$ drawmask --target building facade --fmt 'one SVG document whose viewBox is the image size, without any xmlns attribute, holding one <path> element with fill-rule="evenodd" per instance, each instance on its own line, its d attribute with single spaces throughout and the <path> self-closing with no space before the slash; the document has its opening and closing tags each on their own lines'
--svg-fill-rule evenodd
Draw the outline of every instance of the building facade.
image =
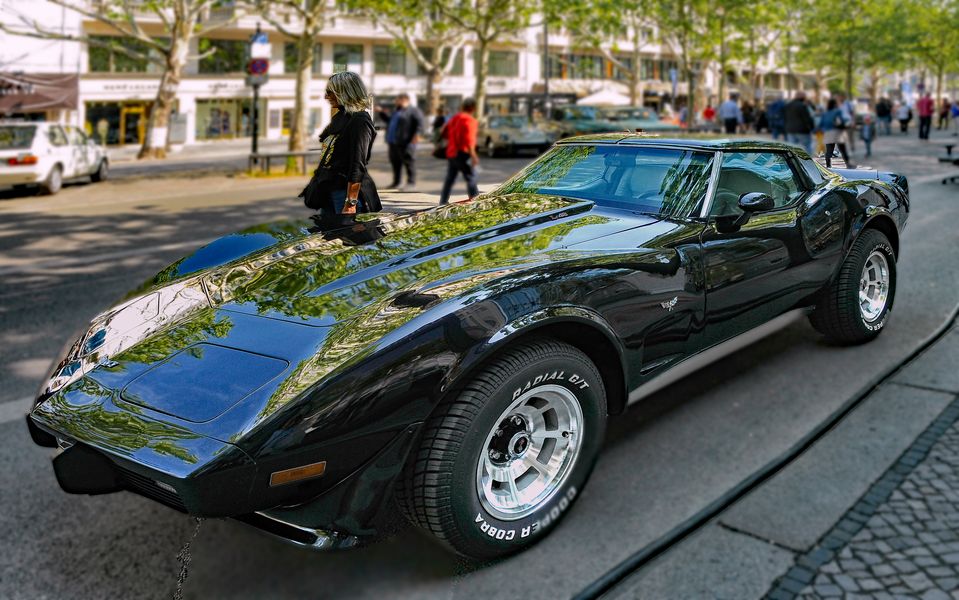
<svg viewBox="0 0 959 600">
<path fill-rule="evenodd" d="M 171 142 L 190 144 L 251 136 L 252 90 L 245 83 L 246 47 L 258 21 L 269 37 L 272 51 L 268 81 L 260 90 L 259 131 L 267 139 L 281 139 L 289 134 L 295 87 L 295 49 L 291 41 L 256 16 L 247 16 L 207 37 L 195 38 L 191 49 L 193 56 L 217 49 L 210 57 L 190 60 L 178 89 L 176 110 L 170 126 Z M 67 41 L 43 40 L 0 32 L 0 79 L 39 74 L 71 75 L 76 88 L 75 105 L 8 106 L 4 116 L 56 120 L 81 126 L 98 141 L 109 145 L 140 144 L 159 82 L 158 68 L 152 62 L 135 60 L 108 49 Z M 490 54 L 487 112 L 528 112 L 544 93 L 544 75 L 548 73 L 550 94 L 559 102 L 569 102 L 604 88 L 627 94 L 624 74 L 596 51 L 576 50 L 562 33 L 549 36 L 549 60 L 544 60 L 542 29 L 532 27 L 514 39 L 503 41 Z M 309 94 L 310 124 L 317 130 L 330 120 L 330 108 L 323 98 L 327 78 L 336 71 L 349 69 L 361 74 L 375 98 L 387 104 L 398 92 L 407 92 L 419 103 L 424 103 L 428 79 L 412 55 L 400 49 L 386 31 L 367 20 L 347 15 L 330 18 L 318 39 Z M 21 15 L 27 15 L 60 32 L 108 39 L 114 32 L 100 22 L 41 0 L 2 0 L 1 19 L 11 27 L 23 27 Z M 643 45 L 641 63 L 643 103 L 661 108 L 686 95 L 685 82 L 675 81 L 678 62 L 666 49 L 649 42 Z M 452 109 L 473 92 L 475 83 L 473 50 L 466 46 L 456 58 L 452 72 L 439 84 L 441 97 Z M 767 93 L 775 93 L 789 84 L 784 73 L 769 72 Z M 706 94 L 715 96 L 718 76 L 706 69 L 702 77 Z M 159 22 L 145 16 L 142 27 L 158 36 L 163 34 Z M 139 51 L 138 42 L 126 39 L 124 44 Z M 617 51 L 629 53 L 628 43 Z"/>
</svg>

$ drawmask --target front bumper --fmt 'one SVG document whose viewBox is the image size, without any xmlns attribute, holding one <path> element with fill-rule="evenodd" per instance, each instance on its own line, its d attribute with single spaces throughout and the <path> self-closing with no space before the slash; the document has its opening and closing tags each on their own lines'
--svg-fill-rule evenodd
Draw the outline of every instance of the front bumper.
<svg viewBox="0 0 959 600">
<path fill-rule="evenodd" d="M 126 490 L 148 498 L 181 512 L 199 517 L 234 518 L 297 545 L 321 550 L 354 547 L 362 539 L 375 537 L 388 514 L 393 485 L 400 475 L 420 427 L 418 423 L 380 437 L 360 437 L 355 444 L 346 444 L 341 449 L 345 455 L 357 455 L 363 445 L 371 458 L 362 461 L 344 477 L 333 480 L 314 479 L 275 488 L 267 484 L 272 467 L 258 464 L 241 449 L 233 445 L 196 435 L 180 437 L 189 439 L 188 445 L 177 446 L 154 443 L 152 448 L 117 451 L 116 438 L 121 433 L 114 428 L 112 436 L 92 432 L 91 423 L 111 421 L 95 413 L 85 415 L 90 421 L 67 434 L 62 420 L 54 426 L 44 419 L 58 413 L 42 410 L 44 403 L 27 416 L 31 437 L 41 446 L 58 446 L 61 450 L 53 460 L 54 471 L 60 487 L 70 494 L 103 494 Z M 135 419 L 123 428 L 122 436 L 131 436 L 145 424 Z M 334 463 L 343 463 L 336 454 L 328 454 Z"/>
</svg>

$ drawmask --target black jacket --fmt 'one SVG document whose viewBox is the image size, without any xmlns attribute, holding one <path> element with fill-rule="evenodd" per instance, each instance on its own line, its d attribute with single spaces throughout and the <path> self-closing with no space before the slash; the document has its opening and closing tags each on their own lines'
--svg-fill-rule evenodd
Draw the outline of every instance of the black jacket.
<svg viewBox="0 0 959 600">
<path fill-rule="evenodd" d="M 397 114 L 399 120 L 397 124 L 396 137 L 393 144 L 403 147 L 410 145 L 413 141 L 415 135 L 422 134 L 424 130 L 424 119 L 422 114 L 419 109 L 414 106 L 410 105 L 402 109 L 397 109 L 388 115 L 383 114 L 382 117 L 386 123 L 386 131 L 388 136 L 389 126 L 393 114 Z"/>
<path fill-rule="evenodd" d="M 340 111 L 333 118 L 330 123 L 320 134 L 321 150 L 320 160 L 311 180 L 300 195 L 308 207 L 318 209 L 328 204 L 330 191 L 347 189 L 349 182 L 361 182 L 360 195 L 368 212 L 377 212 L 383 209 L 374 183 L 367 172 L 367 166 L 376 134 L 371 117 L 367 112 L 361 111 L 350 114 Z"/>
<path fill-rule="evenodd" d="M 804 101 L 798 99 L 794 99 L 786 104 L 784 111 L 784 128 L 786 133 L 805 134 L 810 134 L 814 128 L 814 122 Z"/>
</svg>

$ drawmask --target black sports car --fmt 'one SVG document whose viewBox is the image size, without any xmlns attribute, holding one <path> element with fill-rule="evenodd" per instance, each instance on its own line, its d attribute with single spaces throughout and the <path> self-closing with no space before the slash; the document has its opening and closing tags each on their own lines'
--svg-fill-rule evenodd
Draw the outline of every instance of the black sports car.
<svg viewBox="0 0 959 600">
<path fill-rule="evenodd" d="M 335 228 L 297 221 L 263 225 L 220 239 L 173 264 L 101 316 L 61 355 L 27 419 L 35 442 L 62 450 L 52 462 L 60 485 L 66 492 L 94 494 L 128 489 L 195 516 L 236 518 L 300 544 L 321 548 L 349 546 L 374 536 L 397 510 L 464 556 L 483 559 L 517 551 L 546 534 L 580 494 L 599 452 L 607 422 L 632 402 L 804 311 L 818 330 L 839 343 L 864 343 L 881 333 L 893 306 L 899 238 L 910 208 L 905 178 L 885 172 L 825 170 L 798 148 L 770 142 L 669 140 L 613 134 L 564 140 L 490 195 L 410 215 L 368 214 Z"/>
</svg>

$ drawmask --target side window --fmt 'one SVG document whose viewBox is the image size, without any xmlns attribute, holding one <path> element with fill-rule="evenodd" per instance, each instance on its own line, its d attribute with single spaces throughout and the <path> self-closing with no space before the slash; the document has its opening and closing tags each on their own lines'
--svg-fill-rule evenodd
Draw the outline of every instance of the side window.
<svg viewBox="0 0 959 600">
<path fill-rule="evenodd" d="M 816 162 L 811 159 L 801 159 L 799 162 L 808 179 L 814 186 L 818 186 L 825 181 L 823 174 Z"/>
<path fill-rule="evenodd" d="M 73 127 L 67 127 L 66 132 L 70 143 L 74 145 L 83 146 L 87 144 L 87 138 L 85 134 L 77 128 Z"/>
<path fill-rule="evenodd" d="M 802 189 L 785 155 L 773 152 L 728 152 L 724 154 L 718 183 L 709 214 L 714 216 L 737 215 L 741 212 L 737 205 L 741 195 L 753 192 L 765 193 L 772 197 L 776 208 L 788 206 L 802 193 Z"/>
<path fill-rule="evenodd" d="M 48 138 L 52 146 L 64 146 L 68 144 L 67 138 L 60 126 L 51 126 L 48 131 Z"/>
</svg>

